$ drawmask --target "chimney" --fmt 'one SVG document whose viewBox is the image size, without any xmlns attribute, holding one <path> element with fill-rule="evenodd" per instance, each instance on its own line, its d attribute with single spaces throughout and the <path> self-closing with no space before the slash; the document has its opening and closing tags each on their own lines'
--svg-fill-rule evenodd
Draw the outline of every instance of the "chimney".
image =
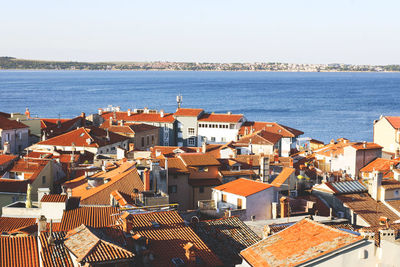
<svg viewBox="0 0 400 267">
<path fill-rule="evenodd" d="M 25 114 L 28 119 L 32 118 L 31 117 L 31 115 L 29 109 L 30 108 L 26 108 Z"/>
<path fill-rule="evenodd" d="M 284 218 L 289 216 L 290 202 L 289 198 L 284 196 L 280 198 L 281 210 L 281 218 Z"/>
<path fill-rule="evenodd" d="M 398 169 L 393 169 L 393 175 L 394 179 L 400 182 L 400 170 Z"/>
<path fill-rule="evenodd" d="M 230 115 L 233 113 L 230 111 L 228 111 L 227 114 Z"/>
<path fill-rule="evenodd" d="M 52 223 L 53 225 L 52 220 L 51 218 L 50 223 L 49 230 L 48 243 L 50 246 L 54 246 L 55 245 L 54 241 L 55 241 L 53 236 L 52 235 Z"/>
<path fill-rule="evenodd" d="M 47 225 L 47 221 L 45 216 L 43 215 L 41 215 L 38 221 L 38 231 L 39 233 L 45 231 L 46 231 Z"/>
<path fill-rule="evenodd" d="M 57 128 L 61 128 L 61 121 L 59 120 L 57 120 Z"/>
<path fill-rule="evenodd" d="M 364 150 L 366 147 L 367 149 L 367 144 L 364 140 L 363 145 Z"/>
<path fill-rule="evenodd" d="M 69 188 L 65 191 L 67 192 L 67 197 L 70 198 L 72 197 L 72 190 L 73 189 Z"/>
<path fill-rule="evenodd" d="M 124 121 L 122 119 L 120 122 L 120 126 L 124 126 Z"/>
<path fill-rule="evenodd" d="M 122 222 L 122 227 L 124 232 L 129 233 L 130 233 L 130 232 L 133 228 L 132 224 L 130 220 L 130 213 L 125 211 L 121 216 Z"/>
<path fill-rule="evenodd" d="M 164 110 L 161 109 L 160 112 L 160 117 L 163 118 L 164 116 Z"/>
<path fill-rule="evenodd" d="M 133 143 L 129 143 L 129 151 L 133 151 L 135 147 L 135 144 Z"/>
<path fill-rule="evenodd" d="M 149 113 L 149 109 L 146 107 L 144 107 L 144 113 Z"/>
<path fill-rule="evenodd" d="M 98 115 L 102 115 L 103 110 L 100 108 L 98 110 Z"/>
<path fill-rule="evenodd" d="M 127 115 L 130 116 L 131 116 L 131 109 L 128 109 L 127 111 Z"/>
<path fill-rule="evenodd" d="M 202 153 L 206 153 L 207 149 L 207 144 L 205 140 L 203 140 L 202 145 Z"/>
<path fill-rule="evenodd" d="M 150 185 L 150 170 L 146 168 L 143 173 L 143 179 L 144 187 L 144 191 L 149 191 L 151 190 Z"/>
<path fill-rule="evenodd" d="M 109 121 L 109 125 L 112 126 L 113 124 L 113 118 L 114 117 L 110 116 Z"/>
<path fill-rule="evenodd" d="M 395 152 L 395 159 L 396 159 L 400 157 L 400 148 L 397 148 Z"/>
<path fill-rule="evenodd" d="M 380 192 L 383 175 L 382 172 L 376 171 L 374 169 L 373 174 L 373 178 L 372 183 L 369 188 L 370 189 L 369 192 L 372 198 L 378 201 L 380 197 Z"/>
<path fill-rule="evenodd" d="M 185 253 L 186 259 L 190 262 L 195 262 L 196 260 L 196 256 L 195 247 L 193 243 L 189 242 L 183 247 L 185 249 Z"/>
<path fill-rule="evenodd" d="M 85 127 L 86 125 L 86 115 L 83 111 L 81 114 L 82 119 L 81 120 L 81 127 Z"/>
<path fill-rule="evenodd" d="M 110 141 L 110 137 L 108 127 L 106 130 L 106 140 L 109 141 Z"/>
<path fill-rule="evenodd" d="M 333 139 L 331 139 L 330 144 L 335 144 L 335 140 Z"/>
</svg>

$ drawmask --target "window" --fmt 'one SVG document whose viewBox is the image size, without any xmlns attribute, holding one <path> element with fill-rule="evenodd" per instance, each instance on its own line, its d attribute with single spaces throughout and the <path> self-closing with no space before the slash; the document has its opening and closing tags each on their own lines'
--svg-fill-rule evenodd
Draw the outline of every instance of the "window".
<svg viewBox="0 0 400 267">
<path fill-rule="evenodd" d="M 168 192 L 169 194 L 173 193 L 177 193 L 177 185 L 170 185 L 172 186 L 168 186 Z"/>
<path fill-rule="evenodd" d="M 150 137 L 148 136 L 146 137 L 147 145 L 151 144 L 150 143 Z"/>
<path fill-rule="evenodd" d="M 151 141 L 154 146 L 155 141 L 155 137 L 153 134 L 151 137 Z"/>
<path fill-rule="evenodd" d="M 232 171 L 240 171 L 240 166 L 232 166 Z"/>
<path fill-rule="evenodd" d="M 222 202 L 227 202 L 227 195 L 223 194 L 222 195 Z"/>
<path fill-rule="evenodd" d="M 230 124 L 230 129 L 235 129 L 235 124 Z"/>
<path fill-rule="evenodd" d="M 141 146 L 144 147 L 145 145 L 145 139 L 143 136 L 141 139 Z"/>
<path fill-rule="evenodd" d="M 10 136 L 8 132 L 5 136 L 5 140 L 6 142 L 10 141 Z"/>
<path fill-rule="evenodd" d="M 208 172 L 208 167 L 199 167 L 198 171 L 199 169 L 199 172 Z"/>
<path fill-rule="evenodd" d="M 238 198 L 237 201 L 237 209 L 242 209 L 242 199 Z"/>
<path fill-rule="evenodd" d="M 188 146 L 194 146 L 195 144 L 195 138 L 189 138 L 188 141 Z"/>
<path fill-rule="evenodd" d="M 202 187 L 199 187 L 199 193 L 204 193 L 204 186 L 200 186 Z"/>
<path fill-rule="evenodd" d="M 19 132 L 18 135 L 19 135 L 19 139 L 22 140 L 22 132 Z"/>
<path fill-rule="evenodd" d="M 221 137 L 221 142 L 226 142 L 226 138 L 225 137 Z"/>
<path fill-rule="evenodd" d="M 216 138 L 215 137 L 211 137 L 211 141 L 214 142 L 215 142 Z"/>
<path fill-rule="evenodd" d="M 394 194 L 397 198 L 399 195 L 400 190 L 399 192 L 399 190 L 395 190 L 394 193 Z"/>
<path fill-rule="evenodd" d="M 46 176 L 42 176 L 42 184 L 45 184 L 46 182 Z"/>
<path fill-rule="evenodd" d="M 188 135 L 192 136 L 195 135 L 195 129 L 193 128 L 188 128 Z"/>
</svg>

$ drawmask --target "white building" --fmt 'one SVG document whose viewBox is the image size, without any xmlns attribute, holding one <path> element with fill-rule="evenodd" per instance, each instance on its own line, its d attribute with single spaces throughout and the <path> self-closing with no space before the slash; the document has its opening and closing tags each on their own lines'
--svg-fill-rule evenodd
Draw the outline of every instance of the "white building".
<svg viewBox="0 0 400 267">
<path fill-rule="evenodd" d="M 213 188 L 212 199 L 215 203 L 215 207 L 220 210 L 229 210 L 231 215 L 239 215 L 242 220 L 257 220 L 272 219 L 272 203 L 277 201 L 277 190 L 271 185 L 257 181 L 241 178 Z"/>
<path fill-rule="evenodd" d="M 244 116 L 240 114 L 235 114 L 227 113 L 229 114 L 224 114 L 204 113 L 198 120 L 198 142 L 200 145 L 204 139 L 207 143 L 214 144 L 223 144 L 232 141 L 237 141 L 238 137 L 239 130 L 241 126 L 246 120 Z"/>
<path fill-rule="evenodd" d="M 29 144 L 29 127 L 26 125 L 16 120 L 7 119 L 7 118 L 0 116 L 0 150 L 4 150 L 5 153 L 17 154 L 23 151 Z"/>
</svg>

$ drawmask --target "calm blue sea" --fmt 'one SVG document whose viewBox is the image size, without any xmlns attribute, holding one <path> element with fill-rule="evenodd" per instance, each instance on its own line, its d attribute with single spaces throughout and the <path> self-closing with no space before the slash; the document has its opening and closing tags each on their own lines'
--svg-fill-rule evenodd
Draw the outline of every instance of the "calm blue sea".
<svg viewBox="0 0 400 267">
<path fill-rule="evenodd" d="M 32 114 L 41 117 L 59 117 L 64 118 L 76 116 L 83 112 L 87 114 L 96 113 L 99 107 L 105 107 L 110 104 L 120 106 L 124 109 L 148 107 L 173 112 L 176 108 L 176 94 L 183 95 L 183 107 L 203 108 L 208 111 L 242 113 L 250 120 L 275 121 L 304 131 L 305 135 L 325 141 L 335 138 L 344 137 L 354 140 L 372 141 L 372 128 L 373 120 L 378 119 L 380 115 L 400 115 L 400 73 L 286 73 L 264 72 L 163 72 L 149 71 L 145 72 L 99 71 L 0 71 L 0 111 L 9 112 L 23 112 L 28 106 Z"/>
</svg>

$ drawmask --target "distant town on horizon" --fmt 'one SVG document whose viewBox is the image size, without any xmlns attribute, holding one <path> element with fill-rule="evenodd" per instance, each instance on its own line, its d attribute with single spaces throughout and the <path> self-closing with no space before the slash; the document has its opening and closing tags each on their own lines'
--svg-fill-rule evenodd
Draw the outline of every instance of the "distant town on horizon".
<svg viewBox="0 0 400 267">
<path fill-rule="evenodd" d="M 292 63 L 270 62 L 240 63 L 221 63 L 199 62 L 182 62 L 160 61 L 138 62 L 89 62 L 67 61 L 54 61 L 38 60 L 18 59 L 14 57 L 4 56 L 0 58 L 0 70 L 25 69 L 30 70 L 34 69 L 53 70 L 148 70 L 171 71 L 271 71 L 294 72 L 400 72 L 400 65 L 396 64 L 390 65 L 363 65 L 339 63 L 321 64 L 302 64 Z"/>
</svg>

